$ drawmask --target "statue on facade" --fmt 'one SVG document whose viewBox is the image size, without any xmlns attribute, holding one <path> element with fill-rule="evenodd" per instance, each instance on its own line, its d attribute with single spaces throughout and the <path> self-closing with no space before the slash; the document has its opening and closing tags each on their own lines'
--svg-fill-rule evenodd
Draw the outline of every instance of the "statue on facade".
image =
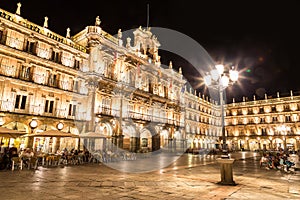
<svg viewBox="0 0 300 200">
<path fill-rule="evenodd" d="M 127 38 L 126 48 L 130 48 L 131 46 L 130 41 L 131 43 L 131 39 L 132 38 L 128 37 Z"/>
<path fill-rule="evenodd" d="M 48 16 L 44 17 L 44 23 L 43 27 L 46 28 L 48 28 L 48 17 L 46 17 Z"/>
<path fill-rule="evenodd" d="M 170 61 L 169 64 L 169 69 L 172 69 L 173 68 L 172 61 Z"/>
<path fill-rule="evenodd" d="M 123 46 L 122 36 L 122 32 L 120 28 L 118 31 L 117 38 L 118 36 L 118 42 L 119 46 Z"/>
<path fill-rule="evenodd" d="M 99 16 L 96 17 L 95 26 L 100 26 L 101 22 L 100 18 L 99 17 Z"/>
<path fill-rule="evenodd" d="M 67 28 L 66 38 L 70 38 L 70 28 Z"/>
<path fill-rule="evenodd" d="M 121 39 L 122 37 L 122 32 L 120 28 L 118 31 L 118 39 Z"/>
<path fill-rule="evenodd" d="M 21 9 L 20 11 L 21 5 L 20 1 L 18 4 L 17 2 L 17 7 L 16 14 L 19 15 L 21 14 Z"/>
</svg>

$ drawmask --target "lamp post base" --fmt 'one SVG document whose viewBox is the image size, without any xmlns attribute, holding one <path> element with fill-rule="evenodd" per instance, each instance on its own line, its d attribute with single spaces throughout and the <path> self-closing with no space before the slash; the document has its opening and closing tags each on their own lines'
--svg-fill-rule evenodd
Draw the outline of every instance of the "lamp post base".
<svg viewBox="0 0 300 200">
<path fill-rule="evenodd" d="M 229 159 L 230 157 L 227 151 L 228 150 L 222 150 L 222 153 L 221 158 L 224 159 Z"/>
<path fill-rule="evenodd" d="M 234 160 L 234 159 L 227 158 L 227 159 L 222 158 L 218 158 L 217 161 L 220 164 L 221 180 L 218 184 L 223 185 L 229 185 L 233 186 L 237 185 L 233 179 L 233 174 L 232 167 Z"/>
</svg>

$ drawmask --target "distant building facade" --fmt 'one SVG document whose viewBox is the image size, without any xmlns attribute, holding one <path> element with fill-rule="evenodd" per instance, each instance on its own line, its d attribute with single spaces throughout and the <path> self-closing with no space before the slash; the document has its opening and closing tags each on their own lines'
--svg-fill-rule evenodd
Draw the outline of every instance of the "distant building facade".
<svg viewBox="0 0 300 200">
<path fill-rule="evenodd" d="M 264 100 L 255 100 L 255 96 L 253 101 L 245 101 L 245 98 L 242 102 L 227 104 L 226 107 L 226 115 L 225 124 L 228 148 L 238 150 L 242 149 L 253 150 L 277 150 L 281 149 L 294 150 L 296 151 L 300 149 L 300 131 L 299 127 L 300 105 L 300 96 L 293 96 L 292 90 L 290 96 L 286 97 L 280 97 L 278 93 L 276 98 L 268 98 L 266 95 Z"/>
</svg>

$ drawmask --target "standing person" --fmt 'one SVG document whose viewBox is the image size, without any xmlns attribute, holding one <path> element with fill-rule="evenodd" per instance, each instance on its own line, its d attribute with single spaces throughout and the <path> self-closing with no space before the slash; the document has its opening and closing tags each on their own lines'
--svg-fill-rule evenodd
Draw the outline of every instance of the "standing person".
<svg viewBox="0 0 300 200">
<path fill-rule="evenodd" d="M 2 158 L 2 168 L 4 169 L 8 169 L 12 166 L 11 165 L 9 157 L 9 153 L 8 148 L 4 148 L 3 146 L 4 152 Z"/>
<path fill-rule="evenodd" d="M 9 148 L 9 152 L 10 158 L 14 157 L 18 157 L 18 150 L 17 149 L 13 144 L 12 147 Z"/>
</svg>

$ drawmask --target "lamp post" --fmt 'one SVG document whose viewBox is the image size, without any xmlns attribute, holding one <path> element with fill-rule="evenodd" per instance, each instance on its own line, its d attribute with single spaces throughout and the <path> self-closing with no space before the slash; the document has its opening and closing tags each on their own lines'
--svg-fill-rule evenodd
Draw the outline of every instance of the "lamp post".
<svg viewBox="0 0 300 200">
<path fill-rule="evenodd" d="M 204 77 L 204 81 L 207 86 L 216 89 L 219 93 L 220 100 L 221 116 L 222 139 L 222 147 L 223 153 L 222 158 L 228 158 L 227 148 L 226 143 L 225 126 L 225 122 L 224 117 L 225 117 L 224 110 L 224 99 L 223 94 L 226 88 L 231 85 L 235 83 L 238 79 L 238 71 L 234 70 L 234 68 L 230 69 L 229 72 L 225 72 L 224 65 L 219 64 L 214 67 L 217 69 L 214 69 L 207 73 L 208 74 Z"/>
<path fill-rule="evenodd" d="M 222 149 L 223 153 L 221 157 L 222 158 L 217 159 L 217 161 L 221 166 L 220 170 L 221 174 L 221 181 L 217 183 L 223 185 L 236 185 L 236 184 L 233 180 L 232 166 L 234 161 L 234 159 L 229 158 L 229 156 L 227 150 L 226 142 L 225 127 L 225 123 L 224 116 L 225 118 L 224 109 L 224 99 L 223 94 L 226 88 L 231 85 L 235 83 L 238 79 L 238 71 L 235 70 L 233 66 L 229 71 L 225 71 L 224 66 L 225 65 L 217 64 L 219 65 L 215 65 L 215 69 L 213 69 L 209 72 L 206 73 L 208 74 L 204 77 L 204 81 L 207 86 L 212 88 L 218 91 L 220 100 L 221 115 L 222 145 Z"/>
</svg>

